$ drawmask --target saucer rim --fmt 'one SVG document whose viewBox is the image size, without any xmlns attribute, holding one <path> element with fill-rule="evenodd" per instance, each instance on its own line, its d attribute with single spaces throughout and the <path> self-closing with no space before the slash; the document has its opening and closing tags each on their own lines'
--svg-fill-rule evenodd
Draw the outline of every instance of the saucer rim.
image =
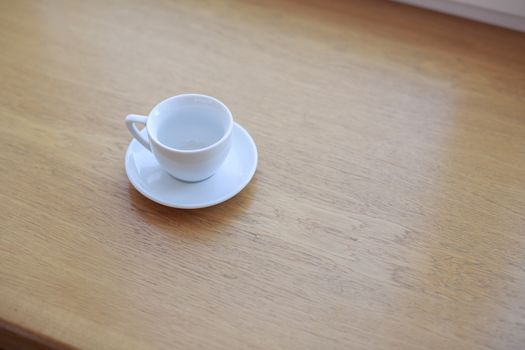
<svg viewBox="0 0 525 350">
<path fill-rule="evenodd" d="M 227 194 L 212 201 L 202 202 L 190 205 L 176 204 L 164 201 L 154 197 L 145 191 L 142 186 L 137 183 L 130 174 L 131 170 L 130 171 L 129 159 L 131 152 L 133 142 L 137 142 L 137 140 L 133 139 L 128 146 L 125 157 L 125 168 L 127 177 L 135 189 L 145 197 L 159 204 L 173 208 L 184 209 L 199 209 L 213 206 L 224 202 L 232 198 L 243 190 L 250 182 L 255 174 L 258 163 L 258 153 L 256 145 L 253 139 L 246 129 L 236 122 L 234 122 L 234 126 L 240 130 L 249 141 L 254 157 L 253 163 L 245 181 L 241 182 L 236 188 Z M 214 176 L 194 184 L 208 181 Z M 135 176 L 139 176 L 135 169 Z M 139 132 L 144 133 L 145 128 Z M 181 181 L 174 178 L 173 181 Z"/>
</svg>

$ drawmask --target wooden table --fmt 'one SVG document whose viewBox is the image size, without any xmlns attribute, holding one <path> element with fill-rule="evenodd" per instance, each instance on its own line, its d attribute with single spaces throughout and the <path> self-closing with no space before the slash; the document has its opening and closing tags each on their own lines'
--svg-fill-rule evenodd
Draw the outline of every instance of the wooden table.
<svg viewBox="0 0 525 350">
<path fill-rule="evenodd" d="M 0 199 L 0 288 L 1 348 L 164 349 L 524 349 L 525 340 L 525 34 L 515 32 L 389 2 L 377 1 L 139 1 L 1 1 L 0 5 Z M 131 138 L 122 121 L 127 113 L 146 113 L 162 98 L 185 92 L 199 92 L 218 97 L 230 106 L 236 120 L 252 134 L 259 148 L 259 168 L 251 184 L 236 197 L 220 205 L 202 210 L 175 210 L 151 202 L 131 187 L 124 170 L 124 154 Z"/>
</svg>

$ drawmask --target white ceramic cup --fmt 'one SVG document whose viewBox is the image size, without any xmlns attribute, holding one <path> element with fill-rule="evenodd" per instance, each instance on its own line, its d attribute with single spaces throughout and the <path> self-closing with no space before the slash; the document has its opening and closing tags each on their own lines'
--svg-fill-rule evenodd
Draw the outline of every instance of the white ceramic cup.
<svg viewBox="0 0 525 350">
<path fill-rule="evenodd" d="M 140 115 L 131 114 L 126 117 L 126 124 L 133 137 L 153 154 L 162 168 L 175 178 L 189 182 L 203 181 L 213 175 L 225 160 L 230 150 L 233 125 L 233 118 L 229 109 L 221 102 L 213 97 L 197 94 L 183 94 L 166 99 L 154 107 L 147 117 Z M 142 136 L 134 123 L 146 124 L 147 137 Z"/>
</svg>

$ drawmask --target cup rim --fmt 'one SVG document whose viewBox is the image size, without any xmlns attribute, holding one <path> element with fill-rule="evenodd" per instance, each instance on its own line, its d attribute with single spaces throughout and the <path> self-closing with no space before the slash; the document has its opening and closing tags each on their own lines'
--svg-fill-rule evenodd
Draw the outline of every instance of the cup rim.
<svg viewBox="0 0 525 350">
<path fill-rule="evenodd" d="M 154 106 L 148 115 L 148 122 L 152 117 L 152 113 L 162 104 L 172 100 L 184 97 L 198 97 L 210 100 L 222 106 L 226 110 L 228 118 L 228 126 L 226 131 L 222 137 L 217 141 L 212 144 L 205 147 L 194 149 L 186 150 L 170 147 L 160 142 L 157 138 L 152 136 L 155 134 L 151 132 L 150 127 L 150 123 L 146 122 L 146 127 L 149 139 L 153 141 L 157 145 L 162 148 L 168 151 L 173 152 L 188 154 L 197 153 L 203 152 L 214 148 L 225 142 L 232 132 L 234 123 L 232 114 L 230 110 L 224 103 L 217 99 L 211 96 L 197 93 L 186 93 L 184 94 L 175 95 L 165 99 Z"/>
</svg>

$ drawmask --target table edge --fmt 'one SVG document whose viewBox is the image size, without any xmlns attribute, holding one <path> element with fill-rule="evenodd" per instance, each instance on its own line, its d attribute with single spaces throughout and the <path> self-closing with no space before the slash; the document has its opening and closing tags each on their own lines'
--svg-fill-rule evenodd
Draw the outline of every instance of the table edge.
<svg viewBox="0 0 525 350">
<path fill-rule="evenodd" d="M 75 350 L 78 349 L 67 344 L 45 335 L 37 333 L 20 325 L 17 325 L 6 320 L 0 316 L 0 347 L 8 349 L 14 349 L 19 348 L 31 350 Z"/>
</svg>

